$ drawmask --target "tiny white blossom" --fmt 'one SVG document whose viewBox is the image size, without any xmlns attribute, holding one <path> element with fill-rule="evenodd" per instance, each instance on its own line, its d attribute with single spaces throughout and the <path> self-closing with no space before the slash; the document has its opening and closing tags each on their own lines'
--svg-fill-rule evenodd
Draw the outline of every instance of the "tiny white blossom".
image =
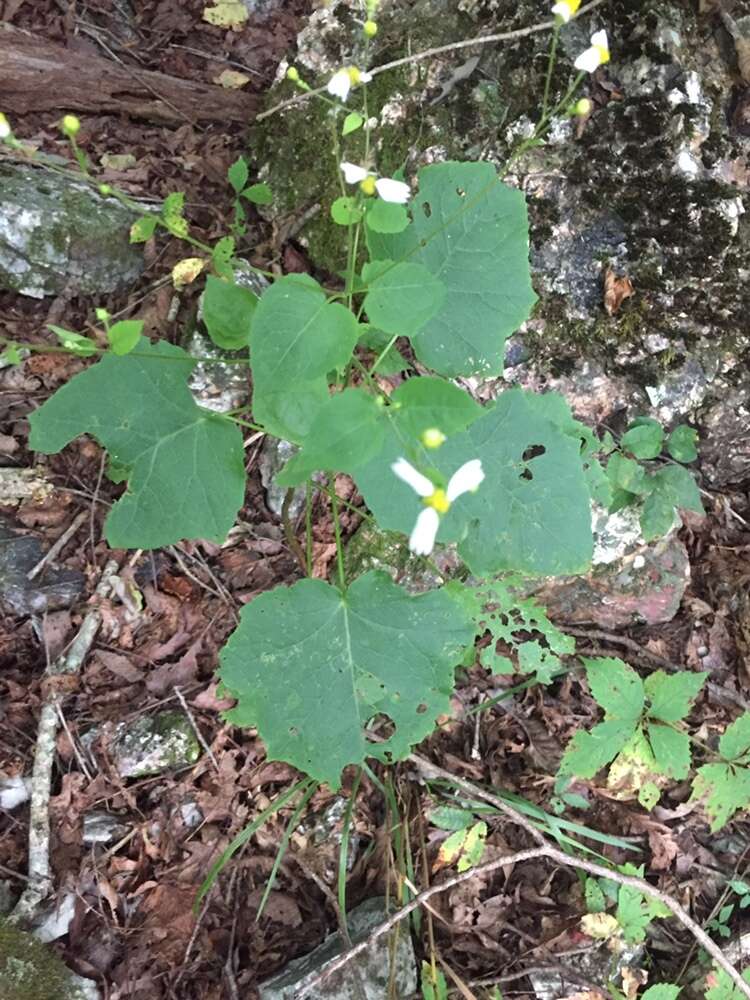
<svg viewBox="0 0 750 1000">
<path fill-rule="evenodd" d="M 580 55 L 576 60 L 574 64 L 575 68 L 583 72 L 593 73 L 599 66 L 609 61 L 610 55 L 606 31 L 601 30 L 591 35 L 591 46 Z"/>
<path fill-rule="evenodd" d="M 465 492 L 474 492 L 484 480 L 485 476 L 479 458 L 467 462 L 455 472 L 449 481 L 446 492 L 447 499 L 451 503 Z"/>
<path fill-rule="evenodd" d="M 426 556 L 432 552 L 439 527 L 440 517 L 437 511 L 430 506 L 420 512 L 409 539 L 409 548 L 415 555 Z"/>
<path fill-rule="evenodd" d="M 7 138 L 11 135 L 11 128 L 7 118 L 3 113 L 0 113 L 0 140 L 3 140 Z"/>
<path fill-rule="evenodd" d="M 400 204 L 405 204 L 409 199 L 411 195 L 411 191 L 409 185 L 404 182 L 388 178 L 381 178 L 375 181 L 376 190 L 383 201 Z"/>
<path fill-rule="evenodd" d="M 581 0 L 560 0 L 551 7 L 552 13 L 557 15 L 566 23 L 572 19 L 580 6 Z"/>
<path fill-rule="evenodd" d="M 368 172 L 364 167 L 345 161 L 340 163 L 340 168 L 343 173 L 345 182 L 349 184 L 356 184 L 362 181 L 368 176 Z"/>
<path fill-rule="evenodd" d="M 327 85 L 327 89 L 328 93 L 344 102 L 347 100 L 352 84 L 351 78 L 348 70 L 344 68 L 339 70 L 332 76 Z"/>
<path fill-rule="evenodd" d="M 408 485 L 420 496 L 424 498 L 432 495 L 435 490 L 434 484 L 425 476 L 416 470 L 405 458 L 400 458 L 390 466 L 394 474 Z"/>
</svg>

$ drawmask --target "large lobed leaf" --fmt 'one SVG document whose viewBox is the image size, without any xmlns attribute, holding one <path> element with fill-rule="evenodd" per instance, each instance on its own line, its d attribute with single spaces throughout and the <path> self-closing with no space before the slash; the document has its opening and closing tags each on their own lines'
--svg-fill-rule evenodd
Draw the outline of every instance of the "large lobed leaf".
<svg viewBox="0 0 750 1000">
<path fill-rule="evenodd" d="M 142 337 L 135 352 L 121 357 L 107 355 L 97 364 L 75 376 L 31 416 L 30 448 L 45 453 L 55 453 L 81 434 L 92 434 L 108 452 L 113 465 L 125 470 L 129 488 L 108 514 L 105 527 L 107 542 L 114 548 L 155 548 L 189 538 L 204 538 L 219 542 L 224 540 L 244 497 L 245 480 L 242 438 L 237 426 L 223 416 L 198 408 L 185 382 L 197 362 L 180 349 L 163 341 L 153 345 Z"/>
<path fill-rule="evenodd" d="M 336 789 L 343 768 L 374 756 L 384 759 L 404 758 L 412 745 L 431 733 L 437 716 L 447 710 L 453 685 L 453 668 L 475 633 L 468 611 L 443 589 L 411 598 L 383 572 L 370 572 L 357 579 L 345 594 L 321 580 L 307 580 L 260 595 L 242 610 L 240 624 L 221 654 L 221 681 L 239 701 L 227 717 L 240 726 L 257 726 L 271 759 L 283 760 Z M 395 728 L 384 743 L 369 743 L 364 732 L 368 720 L 377 715 L 388 716 Z"/>
<path fill-rule="evenodd" d="M 368 229 L 368 244 L 372 260 L 412 261 L 423 266 L 446 287 L 446 296 L 439 309 L 411 336 L 414 349 L 421 362 L 441 374 L 497 374 L 503 371 L 505 341 L 529 316 L 536 297 L 531 285 L 528 257 L 528 221 L 524 194 L 501 183 L 492 164 L 447 162 L 428 166 L 419 171 L 419 192 L 411 204 L 412 222 L 399 233 L 379 233 Z"/>
</svg>

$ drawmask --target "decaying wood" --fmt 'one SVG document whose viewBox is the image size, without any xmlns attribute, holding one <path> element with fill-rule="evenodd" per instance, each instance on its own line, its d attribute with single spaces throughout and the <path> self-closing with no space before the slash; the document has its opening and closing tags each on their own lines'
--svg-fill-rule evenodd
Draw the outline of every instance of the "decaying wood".
<svg viewBox="0 0 750 1000">
<path fill-rule="evenodd" d="M 130 116 L 168 125 L 181 125 L 188 121 L 195 123 L 203 121 L 246 122 L 254 118 L 259 103 L 256 95 L 117 64 L 109 60 L 56 45 L 4 23 L 0 23 L 0 90 L 3 111 L 9 115 L 21 115 L 34 111 L 50 111 L 94 113 L 126 113 Z"/>
</svg>

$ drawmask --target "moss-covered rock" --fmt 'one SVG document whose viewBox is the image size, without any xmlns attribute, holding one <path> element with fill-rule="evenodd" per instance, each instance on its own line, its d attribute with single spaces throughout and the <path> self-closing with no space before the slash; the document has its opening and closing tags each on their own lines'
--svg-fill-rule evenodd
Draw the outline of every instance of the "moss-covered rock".
<svg viewBox="0 0 750 1000">
<path fill-rule="evenodd" d="M 92 994 L 81 985 L 82 981 L 71 973 L 55 952 L 28 933 L 0 919 L 0 1000 L 79 1000 Z"/>
<path fill-rule="evenodd" d="M 150 717 L 139 718 L 133 724 L 120 724 L 112 748 L 112 753 L 116 769 L 122 777 L 141 777 L 184 766 L 194 763 L 200 755 L 200 746 L 188 718 L 179 711 L 162 711 Z"/>
</svg>

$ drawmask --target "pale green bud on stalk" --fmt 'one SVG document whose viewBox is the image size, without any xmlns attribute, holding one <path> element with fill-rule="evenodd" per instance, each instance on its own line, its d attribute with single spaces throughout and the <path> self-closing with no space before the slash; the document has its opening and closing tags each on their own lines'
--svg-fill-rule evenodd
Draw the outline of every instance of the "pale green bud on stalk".
<svg viewBox="0 0 750 1000">
<path fill-rule="evenodd" d="M 74 115 L 65 115 L 62 120 L 60 126 L 64 134 L 69 138 L 74 139 L 80 131 L 81 125 L 80 120 Z"/>
<path fill-rule="evenodd" d="M 367 20 L 363 26 L 363 31 L 366 37 L 372 38 L 376 35 L 378 30 L 378 26 L 376 22 L 372 20 Z"/>
</svg>

